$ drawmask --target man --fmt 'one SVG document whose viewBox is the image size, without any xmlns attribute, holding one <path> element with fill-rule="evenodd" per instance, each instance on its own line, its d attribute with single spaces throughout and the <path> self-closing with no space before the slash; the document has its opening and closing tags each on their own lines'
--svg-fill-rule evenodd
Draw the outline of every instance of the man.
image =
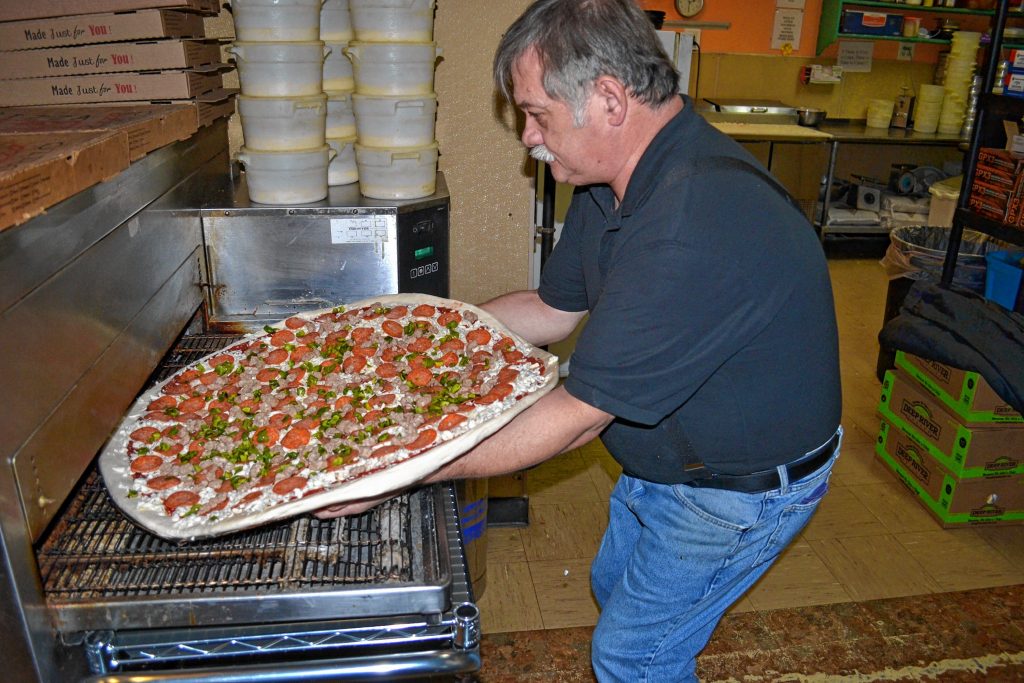
<svg viewBox="0 0 1024 683">
<path fill-rule="evenodd" d="M 592 661 L 599 681 L 682 681 L 695 679 L 695 660 L 724 611 L 758 579 L 806 523 L 823 495 L 839 445 L 840 395 L 835 318 L 826 263 L 816 235 L 786 194 L 743 149 L 710 127 L 677 92 L 676 75 L 644 13 L 630 0 L 537 0 L 506 32 L 497 51 L 493 70 L 499 90 L 526 114 L 522 140 L 533 156 L 548 163 L 556 180 L 578 186 L 561 236 L 542 275 L 541 289 L 504 295 L 483 306 L 514 331 L 538 346 L 565 338 L 589 314 L 574 351 L 571 374 L 566 381 L 479 446 L 433 475 L 430 480 L 498 475 L 523 469 L 600 436 L 624 471 L 611 497 L 609 525 L 592 568 L 592 589 L 602 611 L 593 639 Z M 350 513 L 367 506 L 336 507 L 332 513 Z"/>
</svg>

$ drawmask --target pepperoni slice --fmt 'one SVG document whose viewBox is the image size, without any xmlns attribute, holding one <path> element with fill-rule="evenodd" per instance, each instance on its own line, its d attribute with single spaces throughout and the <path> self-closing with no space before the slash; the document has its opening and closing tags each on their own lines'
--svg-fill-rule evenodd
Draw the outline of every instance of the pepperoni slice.
<svg viewBox="0 0 1024 683">
<path fill-rule="evenodd" d="M 206 405 L 206 401 L 204 397 L 190 397 L 181 402 L 178 409 L 183 413 L 194 413 L 202 409 Z"/>
<path fill-rule="evenodd" d="M 417 386 L 425 386 L 431 382 L 433 378 L 433 376 L 429 369 L 422 367 L 416 367 L 406 376 L 407 380 Z"/>
<path fill-rule="evenodd" d="M 383 363 L 376 368 L 375 373 L 378 376 L 386 379 L 396 377 L 399 373 L 398 367 L 392 363 Z"/>
<path fill-rule="evenodd" d="M 458 355 L 453 351 L 448 351 L 445 355 L 441 357 L 440 361 L 444 366 L 448 367 L 452 367 L 457 365 L 459 361 Z"/>
<path fill-rule="evenodd" d="M 451 430 L 467 420 L 466 416 L 456 413 L 451 413 L 444 416 L 438 425 L 438 429 L 441 431 L 446 431 Z"/>
<path fill-rule="evenodd" d="M 280 348 L 278 349 L 274 349 L 264 356 L 264 362 L 269 365 L 278 365 L 288 360 L 289 354 L 286 349 Z"/>
<path fill-rule="evenodd" d="M 343 363 L 343 370 L 348 373 L 354 374 L 363 370 L 367 364 L 367 360 L 364 356 L 351 355 L 346 357 Z"/>
<path fill-rule="evenodd" d="M 147 480 L 146 485 L 153 490 L 164 490 L 175 486 L 181 483 L 181 479 L 176 476 L 170 475 L 164 475 L 151 478 Z"/>
<path fill-rule="evenodd" d="M 313 349 L 307 345 L 302 345 L 295 348 L 290 355 L 290 360 L 299 363 L 305 358 L 313 353 Z"/>
<path fill-rule="evenodd" d="M 160 434 L 160 430 L 150 426 L 144 426 L 146 427 L 141 427 L 131 432 L 130 437 L 133 440 L 148 443 L 156 435 Z"/>
<path fill-rule="evenodd" d="M 351 330 L 351 338 L 356 342 L 362 344 L 369 340 L 373 335 L 374 330 L 369 327 L 359 327 Z"/>
<path fill-rule="evenodd" d="M 446 310 L 445 312 L 438 316 L 438 323 L 442 326 L 447 327 L 449 324 L 461 322 L 462 316 L 457 312 L 453 310 Z"/>
<path fill-rule="evenodd" d="M 502 354 L 507 363 L 512 363 L 517 362 L 525 357 L 524 353 L 518 350 L 512 349 L 514 350 L 503 350 Z"/>
<path fill-rule="evenodd" d="M 433 429 L 428 428 L 421 430 L 414 441 L 405 446 L 409 450 L 419 450 L 429 446 L 437 439 L 437 432 Z"/>
<path fill-rule="evenodd" d="M 288 329 L 295 330 L 302 328 L 306 325 L 306 320 L 293 316 L 286 319 L 284 324 Z"/>
<path fill-rule="evenodd" d="M 280 437 L 280 432 L 276 427 L 268 425 L 257 430 L 253 438 L 254 444 L 259 447 L 269 447 L 275 445 L 278 441 Z"/>
<path fill-rule="evenodd" d="M 490 390 L 489 395 L 493 394 L 499 398 L 497 399 L 503 399 L 512 394 L 514 390 L 513 385 L 506 383 L 498 383 Z"/>
<path fill-rule="evenodd" d="M 235 362 L 235 358 L 228 354 L 221 354 L 214 357 L 209 360 L 209 367 L 216 368 L 226 363 L 230 366 L 234 366 Z"/>
<path fill-rule="evenodd" d="M 400 319 L 404 317 L 408 314 L 408 310 L 407 306 L 400 305 L 392 308 L 385 314 L 385 318 L 395 320 Z"/>
<path fill-rule="evenodd" d="M 321 423 L 320 419 L 313 417 L 306 417 L 295 423 L 295 428 L 311 431 L 315 430 Z"/>
<path fill-rule="evenodd" d="M 278 378 L 280 375 L 280 371 L 275 368 L 264 368 L 256 373 L 256 379 L 261 382 L 266 383 Z"/>
<path fill-rule="evenodd" d="M 370 453 L 370 457 L 376 458 L 383 457 L 392 453 L 398 450 L 400 446 L 394 445 L 388 445 L 377 448 Z"/>
<path fill-rule="evenodd" d="M 520 375 L 519 370 L 511 367 L 504 367 L 498 372 L 497 381 L 501 383 L 511 383 Z"/>
<path fill-rule="evenodd" d="M 352 353 L 357 356 L 360 356 L 368 358 L 376 355 L 377 347 L 373 346 L 357 346 L 352 349 Z"/>
<path fill-rule="evenodd" d="M 440 349 L 443 351 L 460 351 L 465 348 L 465 344 L 462 340 L 458 339 L 452 339 L 445 342 L 440 345 Z"/>
<path fill-rule="evenodd" d="M 252 491 L 239 500 L 233 507 L 237 508 L 247 504 L 256 500 L 263 496 L 263 491 Z"/>
<path fill-rule="evenodd" d="M 470 331 L 466 334 L 466 339 L 479 345 L 483 346 L 488 344 L 491 339 L 491 334 L 485 329 L 481 328 L 477 328 Z"/>
<path fill-rule="evenodd" d="M 341 396 L 335 401 L 334 406 L 335 410 L 340 410 L 354 401 L 353 397 L 346 395 Z"/>
<path fill-rule="evenodd" d="M 164 499 L 164 506 L 169 516 L 179 507 L 190 507 L 200 502 L 200 495 L 193 491 L 182 490 L 172 493 Z"/>
<path fill-rule="evenodd" d="M 430 349 L 432 345 L 431 339 L 424 337 L 420 337 L 411 341 L 408 346 L 408 350 L 412 352 L 421 353 Z"/>
<path fill-rule="evenodd" d="M 217 502 L 212 505 L 208 506 L 199 512 L 199 514 L 205 516 L 221 510 L 225 508 L 228 502 L 227 497 L 221 497 L 218 502 Z"/>
<path fill-rule="evenodd" d="M 283 479 L 275 484 L 272 488 L 273 492 L 278 495 L 286 495 L 294 491 L 305 487 L 308 480 L 304 477 L 296 475 Z"/>
<path fill-rule="evenodd" d="M 471 359 L 473 363 L 489 363 L 493 358 L 493 354 L 487 351 L 483 350 L 477 350 L 472 354 Z"/>
<path fill-rule="evenodd" d="M 151 472 L 158 469 L 164 462 L 163 458 L 157 455 L 150 455 L 146 454 L 133 459 L 130 466 L 132 472 L 141 474 Z"/>
<path fill-rule="evenodd" d="M 404 330 L 401 324 L 392 320 L 385 320 L 381 326 L 382 331 L 386 334 L 394 338 L 401 338 L 404 334 Z"/>
<path fill-rule="evenodd" d="M 310 430 L 298 427 L 294 427 L 286 433 L 284 437 L 281 441 L 282 446 L 288 449 L 296 449 L 308 444 L 311 437 Z"/>
<path fill-rule="evenodd" d="M 381 394 L 371 397 L 368 401 L 368 406 L 375 407 L 391 404 L 395 402 L 396 398 L 395 394 Z"/>
<path fill-rule="evenodd" d="M 418 317 L 434 317 L 436 310 L 433 306 L 426 304 L 421 304 L 412 309 L 412 315 Z"/>
<path fill-rule="evenodd" d="M 200 373 L 197 369 L 191 369 L 181 372 L 177 377 L 178 382 L 186 383 L 186 384 L 199 377 Z"/>
<path fill-rule="evenodd" d="M 201 375 L 199 379 L 200 383 L 207 387 L 217 381 L 221 377 L 214 371 L 210 371 Z"/>
<path fill-rule="evenodd" d="M 180 395 L 189 394 L 191 391 L 191 387 L 188 383 L 177 381 L 168 383 L 163 389 L 163 393 L 170 395 Z"/>
<path fill-rule="evenodd" d="M 382 350 L 381 355 L 381 359 L 386 362 L 391 362 L 395 360 L 401 354 L 401 350 L 394 347 L 387 347 Z"/>
<path fill-rule="evenodd" d="M 177 400 L 171 396 L 165 395 L 154 400 L 148 405 L 147 409 L 151 411 L 162 411 L 168 408 L 176 407 L 177 403 Z"/>
<path fill-rule="evenodd" d="M 286 330 L 279 330 L 273 333 L 270 337 L 270 344 L 276 347 L 280 347 L 295 340 L 295 334 L 290 330 L 284 329 Z"/>
</svg>

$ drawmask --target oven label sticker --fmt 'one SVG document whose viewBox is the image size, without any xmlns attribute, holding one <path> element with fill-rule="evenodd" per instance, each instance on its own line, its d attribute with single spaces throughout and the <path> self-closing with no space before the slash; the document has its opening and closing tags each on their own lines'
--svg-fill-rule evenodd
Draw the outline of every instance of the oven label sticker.
<svg viewBox="0 0 1024 683">
<path fill-rule="evenodd" d="M 366 243 L 388 242 L 388 222 L 386 217 L 381 216 L 330 218 L 331 244 Z"/>
</svg>

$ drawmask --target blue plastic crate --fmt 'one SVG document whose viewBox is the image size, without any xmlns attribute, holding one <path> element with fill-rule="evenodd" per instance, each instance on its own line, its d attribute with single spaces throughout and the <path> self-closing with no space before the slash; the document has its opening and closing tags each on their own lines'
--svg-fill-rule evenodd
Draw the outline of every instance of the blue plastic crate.
<svg viewBox="0 0 1024 683">
<path fill-rule="evenodd" d="M 987 253 L 986 258 L 987 265 L 986 278 L 985 297 L 1009 310 L 1014 310 L 1024 275 L 1024 267 L 1022 263 L 1024 259 L 1024 252 L 998 251 Z"/>
</svg>

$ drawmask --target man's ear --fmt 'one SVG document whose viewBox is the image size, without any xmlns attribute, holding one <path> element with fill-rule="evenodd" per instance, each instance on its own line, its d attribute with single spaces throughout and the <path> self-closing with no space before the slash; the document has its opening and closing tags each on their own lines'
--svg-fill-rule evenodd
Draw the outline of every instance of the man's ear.
<svg viewBox="0 0 1024 683">
<path fill-rule="evenodd" d="M 625 119 L 629 103 L 625 88 L 621 82 L 610 76 L 602 76 L 597 79 L 595 86 L 595 92 L 603 109 L 602 113 L 607 117 L 608 124 L 614 126 L 621 126 Z"/>
</svg>

